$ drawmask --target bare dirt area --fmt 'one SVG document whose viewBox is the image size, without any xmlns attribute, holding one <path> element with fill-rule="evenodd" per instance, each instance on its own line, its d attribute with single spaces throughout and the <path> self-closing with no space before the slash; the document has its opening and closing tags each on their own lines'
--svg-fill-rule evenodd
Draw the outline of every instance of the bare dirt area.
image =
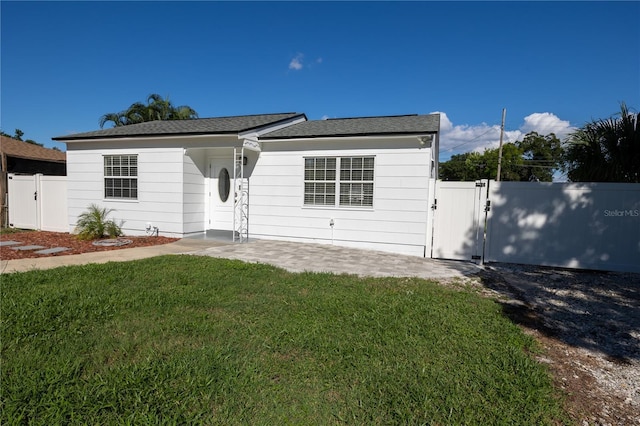
<svg viewBox="0 0 640 426">
<path fill-rule="evenodd" d="M 487 266 L 476 283 L 500 302 L 506 315 L 522 326 L 527 333 L 535 337 L 543 350 L 538 359 L 549 366 L 557 386 L 566 395 L 566 409 L 577 425 L 640 425 L 640 274 L 586 271 L 519 265 L 493 264 Z"/>
<path fill-rule="evenodd" d="M 25 231 L 5 234 L 0 235 L 0 241 L 13 241 L 20 242 L 22 246 L 29 245 L 33 245 L 42 246 L 47 249 L 58 247 L 64 247 L 70 249 L 68 250 L 51 254 L 38 254 L 34 252 L 38 250 L 16 250 L 12 248 L 18 246 L 0 246 L 0 259 L 7 260 L 53 256 L 61 256 L 78 254 L 92 252 L 158 245 L 170 243 L 179 239 L 159 236 L 129 237 L 123 237 L 123 239 L 131 241 L 131 243 L 118 246 L 98 246 L 93 244 L 93 241 L 86 241 L 80 240 L 74 235 L 67 233 L 62 233 L 42 231 Z"/>
</svg>

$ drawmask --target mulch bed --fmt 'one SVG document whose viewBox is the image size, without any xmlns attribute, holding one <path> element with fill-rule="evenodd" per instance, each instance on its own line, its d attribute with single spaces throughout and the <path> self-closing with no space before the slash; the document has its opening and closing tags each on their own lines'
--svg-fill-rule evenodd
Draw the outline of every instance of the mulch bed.
<svg viewBox="0 0 640 426">
<path fill-rule="evenodd" d="M 74 235 L 67 233 L 63 233 L 43 231 L 26 231 L 0 235 L 0 241 L 16 241 L 22 243 L 21 245 L 38 245 L 46 248 L 63 247 L 69 248 L 69 250 L 52 254 L 37 254 L 31 250 L 12 250 L 12 246 L 0 247 L 0 260 L 12 260 L 17 259 L 72 255 L 93 252 L 159 245 L 170 243 L 178 240 L 177 238 L 173 238 L 158 236 L 131 237 L 127 236 L 123 237 L 133 242 L 130 244 L 119 246 L 97 246 L 93 245 L 93 241 L 86 241 L 80 240 Z"/>
</svg>

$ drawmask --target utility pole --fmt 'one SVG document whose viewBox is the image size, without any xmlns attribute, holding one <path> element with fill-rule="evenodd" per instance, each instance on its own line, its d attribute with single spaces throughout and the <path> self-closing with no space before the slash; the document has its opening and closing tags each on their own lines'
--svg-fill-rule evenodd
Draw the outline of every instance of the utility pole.
<svg viewBox="0 0 640 426">
<path fill-rule="evenodd" d="M 496 181 L 500 182 L 502 155 L 503 139 L 505 122 L 506 114 L 506 108 L 503 108 L 502 115 L 502 120 L 500 137 L 499 148 L 499 153 L 497 170 L 497 174 Z"/>
</svg>

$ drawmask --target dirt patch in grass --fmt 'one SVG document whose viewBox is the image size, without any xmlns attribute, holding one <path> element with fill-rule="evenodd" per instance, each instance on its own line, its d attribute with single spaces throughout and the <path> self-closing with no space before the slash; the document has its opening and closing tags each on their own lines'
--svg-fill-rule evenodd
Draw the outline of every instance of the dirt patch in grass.
<svg viewBox="0 0 640 426">
<path fill-rule="evenodd" d="M 93 245 L 93 241 L 84 241 L 80 240 L 74 235 L 67 233 L 63 233 L 43 231 L 26 231 L 22 232 L 16 232 L 0 235 L 0 241 L 16 241 L 21 243 L 21 245 L 35 245 L 42 246 L 46 249 L 58 247 L 65 247 L 69 249 L 65 251 L 52 254 L 36 254 L 34 250 L 15 250 L 12 248 L 17 246 L 0 246 L 0 259 L 5 260 L 13 260 L 17 259 L 72 255 L 93 252 L 159 245 L 170 243 L 179 240 L 176 238 L 172 238 L 160 236 L 129 237 L 125 237 L 126 240 L 131 240 L 130 244 L 119 246 L 99 246 Z"/>
<path fill-rule="evenodd" d="M 640 283 L 640 274 L 572 270 L 520 265 L 495 264 L 486 268 L 481 278 L 486 289 L 495 293 L 506 315 L 523 327 L 524 331 L 537 339 L 543 350 L 537 359 L 548 366 L 553 375 L 556 387 L 562 390 L 566 398 L 566 410 L 576 423 L 582 425 L 640 425 Z"/>
</svg>

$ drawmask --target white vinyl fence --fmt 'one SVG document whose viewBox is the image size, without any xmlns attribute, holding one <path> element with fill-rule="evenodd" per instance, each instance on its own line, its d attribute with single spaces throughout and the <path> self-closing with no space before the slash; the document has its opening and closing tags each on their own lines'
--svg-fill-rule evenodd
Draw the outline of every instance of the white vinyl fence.
<svg viewBox="0 0 640 426">
<path fill-rule="evenodd" d="M 473 183 L 444 182 L 436 187 L 436 208 L 434 212 L 434 240 L 432 257 L 436 258 L 473 260 L 478 258 L 479 236 L 484 232 L 482 256 L 485 262 L 502 262 L 585 269 L 633 272 L 640 272 L 640 184 L 608 183 L 553 183 L 489 181 L 488 188 L 481 188 L 486 194 L 485 198 L 472 190 Z M 486 215 L 486 223 L 483 218 L 477 223 L 459 218 L 474 218 Z M 466 185 L 468 190 L 450 190 Z M 475 183 L 480 187 L 485 181 Z M 448 205 L 449 209 L 439 208 Z"/>
<path fill-rule="evenodd" d="M 485 261 L 518 263 L 587 269 L 640 272 L 640 184 L 606 183 L 546 183 L 524 182 L 491 182 L 489 186 L 489 198 L 491 206 L 487 219 L 485 254 Z"/>
<path fill-rule="evenodd" d="M 553 183 L 484 181 L 472 182 L 440 182 L 436 184 L 431 257 L 435 258 L 515 263 L 586 269 L 634 272 L 640 272 L 640 184 L 606 183 Z M 9 222 L 11 227 L 62 232 L 69 232 L 67 213 L 67 177 L 35 175 L 27 176 L 9 174 L 8 181 L 9 207 Z"/>
<path fill-rule="evenodd" d="M 59 232 L 69 232 L 67 213 L 67 176 L 23 175 L 8 174 L 8 196 L 9 226 L 24 229 L 32 229 Z"/>
</svg>

